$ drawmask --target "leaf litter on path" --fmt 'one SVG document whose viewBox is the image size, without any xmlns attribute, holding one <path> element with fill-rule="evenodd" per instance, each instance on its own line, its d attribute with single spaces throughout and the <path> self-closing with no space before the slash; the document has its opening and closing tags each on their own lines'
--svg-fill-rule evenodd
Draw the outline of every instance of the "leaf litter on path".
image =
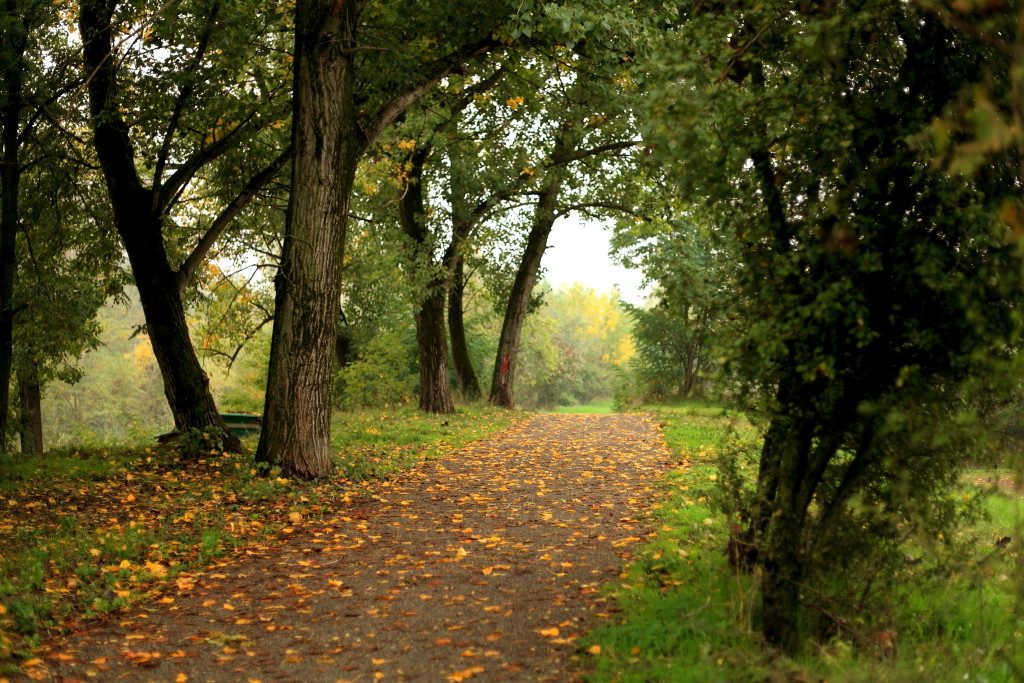
<svg viewBox="0 0 1024 683">
<path fill-rule="evenodd" d="M 669 466 L 672 457 L 654 421 L 644 415 L 536 415 L 491 440 L 476 443 L 367 489 L 363 496 L 338 498 L 331 513 L 321 520 L 297 520 L 292 531 L 275 542 L 251 546 L 215 563 L 203 573 L 168 586 L 160 597 L 96 622 L 89 622 L 41 647 L 38 675 L 63 679 L 224 681 L 515 680 L 570 680 L 580 675 L 576 640 L 613 609 L 598 588 L 617 577 L 633 545 L 648 535 L 642 514 L 655 498 L 654 482 Z"/>
</svg>

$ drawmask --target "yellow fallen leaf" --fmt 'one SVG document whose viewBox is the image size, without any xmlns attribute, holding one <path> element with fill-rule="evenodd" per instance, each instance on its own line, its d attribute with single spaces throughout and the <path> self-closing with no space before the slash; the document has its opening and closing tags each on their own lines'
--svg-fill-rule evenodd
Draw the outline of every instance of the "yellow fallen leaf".
<svg viewBox="0 0 1024 683">
<path fill-rule="evenodd" d="M 168 571 L 166 567 L 160 563 L 147 561 L 144 566 L 149 573 L 158 578 L 165 577 Z"/>
<path fill-rule="evenodd" d="M 587 650 L 587 652 L 592 655 L 599 655 L 601 652 L 601 645 L 596 644 L 591 646 Z"/>
<path fill-rule="evenodd" d="M 454 672 L 446 677 L 446 680 L 455 683 L 459 683 L 469 679 L 480 673 L 485 671 L 484 667 L 480 665 Z"/>
<path fill-rule="evenodd" d="M 293 523 L 297 523 L 301 522 L 302 518 L 301 514 L 297 512 L 293 512 L 288 515 L 289 521 Z"/>
<path fill-rule="evenodd" d="M 539 631 L 540 635 L 553 638 L 559 636 L 560 632 L 557 627 L 549 627 L 551 628 L 540 629 Z"/>
<path fill-rule="evenodd" d="M 175 678 L 175 683 L 186 683 L 188 680 L 188 675 L 180 671 Z"/>
<path fill-rule="evenodd" d="M 23 662 L 23 666 L 28 667 L 35 667 L 42 666 L 44 663 L 42 659 L 38 658 L 31 658 Z"/>
<path fill-rule="evenodd" d="M 95 548 L 91 548 L 89 551 L 90 555 L 94 557 L 98 557 L 102 554 L 100 550 Z"/>
<path fill-rule="evenodd" d="M 165 596 L 160 599 L 159 602 L 163 604 L 171 604 L 175 602 L 175 600 L 173 597 Z"/>
</svg>

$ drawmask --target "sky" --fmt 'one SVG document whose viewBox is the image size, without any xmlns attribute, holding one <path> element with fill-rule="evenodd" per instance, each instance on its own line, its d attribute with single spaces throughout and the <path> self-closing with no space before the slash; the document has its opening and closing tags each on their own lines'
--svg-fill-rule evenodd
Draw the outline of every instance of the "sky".
<svg viewBox="0 0 1024 683">
<path fill-rule="evenodd" d="M 611 230 L 599 222 L 583 220 L 573 215 L 559 220 L 553 228 L 542 263 L 545 281 L 555 288 L 567 286 L 577 282 L 600 292 L 610 292 L 617 284 L 622 299 L 636 305 L 643 303 L 646 295 L 642 287 L 642 275 L 639 271 L 625 268 L 613 262 L 609 255 Z"/>
</svg>

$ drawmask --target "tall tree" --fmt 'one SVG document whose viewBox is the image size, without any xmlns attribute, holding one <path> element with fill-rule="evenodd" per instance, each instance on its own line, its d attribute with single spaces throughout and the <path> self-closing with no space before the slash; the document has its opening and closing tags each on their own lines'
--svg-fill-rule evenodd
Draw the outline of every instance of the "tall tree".
<svg viewBox="0 0 1024 683">
<path fill-rule="evenodd" d="M 744 514 L 747 528 L 732 541 L 737 562 L 759 566 L 761 578 L 761 628 L 767 642 L 793 653 L 805 636 L 806 596 L 821 600 L 835 565 L 849 572 L 860 562 L 873 563 L 885 547 L 898 547 L 897 529 L 919 527 L 938 493 L 955 480 L 964 452 L 941 447 L 964 420 L 956 417 L 962 385 L 1019 344 L 1018 294 L 1022 264 L 996 214 L 1010 188 L 998 177 L 971 180 L 949 176 L 932 164 L 926 132 L 933 121 L 986 60 L 988 48 L 913 5 L 876 2 L 801 6 L 754 2 L 730 6 L 687 5 L 672 49 L 671 78 L 657 89 L 655 135 L 674 170 L 681 197 L 711 212 L 710 223 L 729 238 L 724 243 L 739 260 L 732 314 L 745 323 L 732 363 L 769 421 L 760 453 L 756 490 Z M 914 478 L 913 496 L 902 493 L 907 479 Z"/>
<path fill-rule="evenodd" d="M 19 226 L 19 207 L 21 176 L 21 149 L 23 141 L 23 125 L 26 115 L 25 84 L 28 66 L 26 56 L 30 35 L 41 22 L 44 3 L 15 0 L 4 0 L 0 13 L 0 25 L 4 38 L 0 43 L 0 135 L 3 156 L 0 168 L 0 450 L 5 449 L 9 409 L 9 393 L 13 356 L 14 290 L 16 271 L 16 236 Z"/>
<path fill-rule="evenodd" d="M 600 208 L 605 203 L 591 193 L 600 186 L 599 178 L 610 173 L 617 159 L 639 145 L 625 112 L 631 107 L 627 89 L 617 84 L 603 64 L 580 58 L 574 71 L 566 72 L 559 66 L 545 95 L 552 100 L 545 118 L 548 137 L 541 159 L 529 168 L 530 175 L 537 174 L 537 186 L 522 193 L 534 200 L 532 219 L 505 308 L 502 329 L 493 370 L 489 398 L 490 404 L 511 408 L 514 404 L 514 386 L 522 328 L 528 312 L 550 234 L 558 218 L 574 212 Z"/>
<path fill-rule="evenodd" d="M 424 172 L 424 165 L 431 152 L 430 146 L 422 145 L 411 154 L 410 167 L 399 203 L 400 222 L 404 232 L 413 244 L 413 260 L 418 270 L 427 274 L 420 303 L 415 315 L 420 375 L 419 408 L 427 412 L 436 413 L 454 413 L 448 367 L 448 348 L 445 323 L 445 298 L 448 280 L 433 259 L 434 246 L 430 237 L 425 208 L 424 195 L 426 191 Z"/>
<path fill-rule="evenodd" d="M 116 226 L 128 255 L 145 315 L 147 328 L 164 382 L 164 389 L 177 429 L 205 434 L 227 449 L 240 449 L 239 440 L 228 430 L 219 414 L 189 335 L 182 294 L 222 233 L 287 162 L 291 150 L 273 150 L 273 135 L 259 135 L 282 116 L 275 101 L 278 90 L 266 87 L 265 79 L 273 74 L 274 26 L 280 19 L 272 9 L 255 15 L 263 21 L 252 22 L 254 8 L 216 2 L 191 8 L 180 5 L 163 6 L 154 15 L 135 15 L 131 6 L 119 7 L 117 0 L 86 0 L 80 4 L 79 18 L 95 149 L 107 183 Z M 175 212 L 186 222 L 190 188 L 201 181 L 200 174 L 243 146 L 252 158 L 271 159 L 247 175 L 215 209 L 204 208 L 212 217 L 198 235 L 194 247 L 181 259 L 176 252 L 183 236 L 176 231 Z M 122 68 L 128 57 L 140 55 L 133 41 L 113 42 L 119 26 L 140 26 L 143 41 L 161 45 L 170 57 L 132 71 Z M 152 135 L 135 141 L 124 112 L 140 112 L 137 129 Z M 152 172 L 151 182 L 145 184 L 139 167 Z M 249 88 L 238 88 L 239 81 L 248 82 Z M 122 81 L 129 80 L 134 88 L 125 88 Z"/>
<path fill-rule="evenodd" d="M 498 47 L 497 32 L 512 13 L 510 4 L 463 1 L 421 3 L 415 16 L 406 16 L 391 5 L 372 2 L 304 2 L 296 6 L 294 52 L 292 142 L 295 152 L 292 175 L 292 188 L 276 294 L 275 317 L 263 427 L 257 452 L 258 461 L 280 465 L 287 471 L 303 477 L 321 477 L 332 469 L 329 429 L 331 413 L 331 378 L 337 326 L 341 271 L 351 192 L 359 160 L 374 141 L 439 81 L 474 57 Z"/>
</svg>

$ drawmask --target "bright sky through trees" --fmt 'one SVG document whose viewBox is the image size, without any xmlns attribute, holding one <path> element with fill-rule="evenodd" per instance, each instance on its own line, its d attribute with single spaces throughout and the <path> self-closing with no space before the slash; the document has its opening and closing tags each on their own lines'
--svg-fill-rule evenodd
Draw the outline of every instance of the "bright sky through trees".
<svg viewBox="0 0 1024 683">
<path fill-rule="evenodd" d="M 643 275 L 640 271 L 626 268 L 613 262 L 609 254 L 610 233 L 608 228 L 600 222 L 581 219 L 576 216 L 570 216 L 558 221 L 554 227 L 547 252 L 544 257 L 545 281 L 554 288 L 566 287 L 574 283 L 580 283 L 599 292 L 610 292 L 617 284 L 622 300 L 635 305 L 641 305 L 649 293 L 642 286 Z"/>
</svg>

